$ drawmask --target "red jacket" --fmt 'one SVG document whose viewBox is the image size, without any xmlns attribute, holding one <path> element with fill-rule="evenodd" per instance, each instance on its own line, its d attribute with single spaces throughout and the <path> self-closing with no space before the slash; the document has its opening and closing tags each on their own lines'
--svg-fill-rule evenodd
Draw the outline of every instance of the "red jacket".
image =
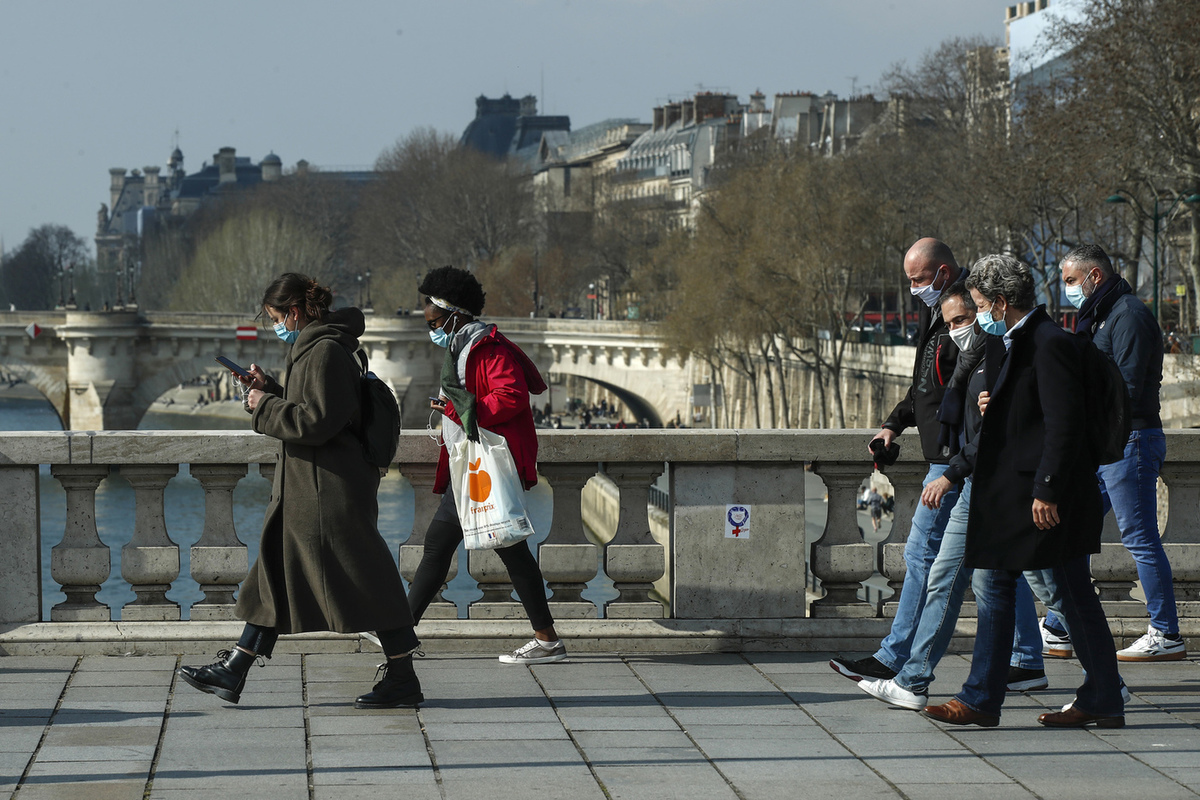
<svg viewBox="0 0 1200 800">
<path fill-rule="evenodd" d="M 541 394 L 548 388 L 536 367 L 524 352 L 493 327 L 491 332 L 473 345 L 467 359 L 465 389 L 476 396 L 476 417 L 478 426 L 503 436 L 507 442 L 517 470 L 527 490 L 537 483 L 536 465 L 538 444 L 529 395 Z M 433 492 L 443 494 L 449 483 L 448 450 L 443 446 L 440 452 Z M 447 402 L 446 415 L 457 424 L 462 423 L 451 402 Z"/>
</svg>

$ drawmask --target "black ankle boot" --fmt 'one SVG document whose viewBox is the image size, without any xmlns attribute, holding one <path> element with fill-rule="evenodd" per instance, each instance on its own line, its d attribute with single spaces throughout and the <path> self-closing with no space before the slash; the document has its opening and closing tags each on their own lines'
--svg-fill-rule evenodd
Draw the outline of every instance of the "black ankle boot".
<svg viewBox="0 0 1200 800">
<path fill-rule="evenodd" d="M 230 703 L 237 704 L 245 684 L 247 671 L 255 662 L 256 656 L 235 648 L 231 650 L 220 650 L 217 655 L 219 661 L 206 666 L 181 666 L 178 673 L 187 683 L 203 692 L 213 694 Z"/>
<path fill-rule="evenodd" d="M 424 700 L 419 681 L 414 671 L 411 654 L 400 658 L 388 659 L 386 663 L 380 666 L 376 678 L 382 671 L 383 677 L 373 688 L 372 692 L 362 695 L 355 700 L 355 707 L 361 709 L 373 709 L 392 708 L 402 706 L 415 707 Z"/>
</svg>

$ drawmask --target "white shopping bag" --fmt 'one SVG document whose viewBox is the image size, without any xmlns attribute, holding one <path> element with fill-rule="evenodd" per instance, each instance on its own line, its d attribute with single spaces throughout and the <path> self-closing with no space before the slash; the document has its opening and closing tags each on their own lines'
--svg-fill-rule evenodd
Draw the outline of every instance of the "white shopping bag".
<svg viewBox="0 0 1200 800">
<path fill-rule="evenodd" d="M 479 427 L 480 442 L 471 442 L 465 436 L 448 445 L 451 479 L 458 513 L 467 549 L 480 550 L 506 547 L 524 540 L 534 532 L 524 505 L 524 488 L 505 438 Z"/>
</svg>

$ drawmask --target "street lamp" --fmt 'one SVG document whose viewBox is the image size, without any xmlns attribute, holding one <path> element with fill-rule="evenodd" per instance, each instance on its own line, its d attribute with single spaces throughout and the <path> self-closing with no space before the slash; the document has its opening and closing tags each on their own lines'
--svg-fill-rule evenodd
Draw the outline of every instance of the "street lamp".
<svg viewBox="0 0 1200 800">
<path fill-rule="evenodd" d="M 371 272 L 368 268 L 365 272 L 366 284 L 366 300 L 364 312 L 369 313 L 373 312 L 373 306 L 370 287 Z"/>
<path fill-rule="evenodd" d="M 356 275 L 356 279 L 358 288 L 358 300 L 357 305 L 361 308 L 363 305 L 363 275 L 360 273 Z"/>
<path fill-rule="evenodd" d="M 1160 214 L 1159 209 L 1159 200 L 1157 191 L 1154 196 L 1154 206 L 1152 215 L 1147 213 L 1135 196 L 1121 190 L 1105 199 L 1107 203 L 1122 204 L 1132 201 L 1141 213 L 1151 217 L 1152 221 L 1152 265 L 1153 287 L 1153 310 L 1156 320 L 1161 324 L 1159 301 L 1159 293 L 1158 235 L 1160 221 L 1167 218 L 1181 202 L 1188 204 L 1200 203 L 1200 193 L 1195 193 L 1187 196 L 1181 195 L 1176 196 L 1167 209 Z"/>
</svg>

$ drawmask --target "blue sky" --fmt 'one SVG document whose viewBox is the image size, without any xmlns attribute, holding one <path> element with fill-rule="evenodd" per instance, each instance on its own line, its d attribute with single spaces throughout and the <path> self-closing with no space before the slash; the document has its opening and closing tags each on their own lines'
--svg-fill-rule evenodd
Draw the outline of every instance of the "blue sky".
<svg viewBox="0 0 1200 800">
<path fill-rule="evenodd" d="M 738 0 L 443 0 L 439 2 L 267 0 L 214 0 L 189 4 L 137 0 L 0 0 L 0 237 L 11 252 L 37 224 L 64 223 L 91 242 L 98 209 L 108 198 L 109 168 L 164 165 L 177 135 L 190 173 L 225 145 L 257 161 L 273 150 L 288 168 L 301 158 L 325 167 L 369 165 L 396 140 L 421 125 L 459 134 L 473 116 L 477 95 L 539 95 L 543 113 L 567 114 L 576 128 L 614 116 L 649 120 L 652 106 L 703 89 L 736 93 L 831 90 L 842 96 L 869 88 L 893 61 L 914 61 L 945 38 L 981 34 L 1003 41 L 1005 3 L 988 0 Z"/>
</svg>

